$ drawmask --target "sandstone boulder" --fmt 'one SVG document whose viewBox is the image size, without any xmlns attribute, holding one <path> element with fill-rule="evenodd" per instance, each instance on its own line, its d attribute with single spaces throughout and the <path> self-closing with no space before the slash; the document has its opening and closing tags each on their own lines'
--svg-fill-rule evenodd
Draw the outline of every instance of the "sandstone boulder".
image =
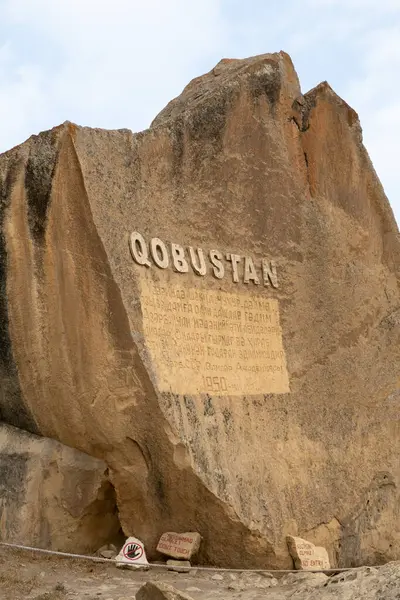
<svg viewBox="0 0 400 600">
<path fill-rule="evenodd" d="M 269 573 L 258 574 L 253 572 L 246 572 L 240 574 L 237 579 L 231 580 L 227 587 L 228 590 L 239 592 L 242 592 L 250 590 L 266 590 L 270 588 L 278 586 L 278 580 Z M 275 598 L 280 597 L 275 595 Z"/>
<path fill-rule="evenodd" d="M 294 561 L 295 568 L 301 570 L 325 570 L 330 569 L 329 557 L 326 549 L 321 546 L 317 546 L 301 538 L 293 536 L 287 536 L 287 540 L 289 551 Z"/>
<path fill-rule="evenodd" d="M 328 576 L 323 573 L 314 573 L 307 571 L 301 571 L 297 572 L 293 572 L 283 576 L 279 581 L 279 585 L 284 586 L 294 586 L 305 585 L 305 587 L 319 587 L 326 586 L 328 580 Z"/>
<path fill-rule="evenodd" d="M 107 476 L 107 467 L 104 462 L 50 439 L 39 437 L 4 424 L 0 424 L 0 541 L 4 542 L 75 553 L 90 553 L 107 540 L 118 536 L 120 526 L 116 507 L 115 494 Z"/>
<path fill-rule="evenodd" d="M 201 541 L 201 537 L 199 533 L 195 532 L 180 533 L 180 534 L 173 532 L 167 532 L 162 535 L 157 546 L 157 551 L 173 558 L 185 560 L 191 559 L 199 550 Z"/>
<path fill-rule="evenodd" d="M 161 112 L 148 131 L 137 133 L 82 128 L 67 123 L 33 138 L 0 156 L 0 419 L 15 426 L 56 440 L 107 462 L 125 535 L 134 532 L 145 544 L 150 558 L 155 557 L 157 542 L 164 531 L 198 531 L 203 538 L 198 561 L 230 567 L 289 567 L 293 564 L 284 537 L 297 534 L 328 549 L 332 566 L 369 564 L 399 558 L 400 524 L 398 438 L 400 354 L 399 235 L 392 211 L 363 144 L 358 116 L 325 82 L 303 96 L 290 57 L 282 53 L 220 63 L 211 72 L 195 80 Z"/>
<path fill-rule="evenodd" d="M 368 567 L 347 571 L 331 577 L 318 573 L 301 572 L 286 576 L 280 580 L 278 589 L 280 593 L 271 597 L 272 600 L 295 598 L 301 600 L 398 600 L 400 585 L 400 563 L 393 562 L 376 569 Z"/>
</svg>

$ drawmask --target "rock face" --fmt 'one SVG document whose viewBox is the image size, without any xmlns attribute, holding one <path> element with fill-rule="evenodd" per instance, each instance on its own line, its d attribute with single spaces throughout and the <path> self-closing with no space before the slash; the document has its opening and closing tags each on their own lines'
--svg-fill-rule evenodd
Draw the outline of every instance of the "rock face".
<svg viewBox="0 0 400 600">
<path fill-rule="evenodd" d="M 115 493 L 106 476 L 107 467 L 104 462 L 52 440 L 36 436 L 1 423 L 0 428 L 0 541 L 62 551 L 78 553 L 92 552 L 107 539 L 118 536 L 120 526 L 115 501 Z"/>
<path fill-rule="evenodd" d="M 125 534 L 140 537 L 151 559 L 163 531 L 199 531 L 203 539 L 198 561 L 236 567 L 292 567 L 285 536 L 298 535 L 327 548 L 332 566 L 382 562 L 400 557 L 399 448 L 400 358 L 399 233 L 390 207 L 363 145 L 357 114 L 324 83 L 303 96 L 289 56 L 281 53 L 244 60 L 222 61 L 210 73 L 191 82 L 180 97 L 170 102 L 146 132 L 91 130 L 68 123 L 35 137 L 0 157 L 0 362 L 1 418 L 14 426 L 58 440 L 108 463 Z"/>
</svg>

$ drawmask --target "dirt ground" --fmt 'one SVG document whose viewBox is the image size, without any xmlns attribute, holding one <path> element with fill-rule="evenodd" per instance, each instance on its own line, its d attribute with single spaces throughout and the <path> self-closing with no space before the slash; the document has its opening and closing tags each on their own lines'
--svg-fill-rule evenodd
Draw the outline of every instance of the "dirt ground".
<svg viewBox="0 0 400 600">
<path fill-rule="evenodd" d="M 146 572 L 117 569 L 112 561 L 110 564 L 46 555 L 33 552 L 0 547 L 0 600 L 11 600 L 131 600 L 142 585 L 149 580 L 165 582 L 190 595 L 194 600 L 221 597 L 225 597 L 225 591 L 232 599 L 236 595 L 234 589 L 227 590 L 239 580 L 239 575 L 226 573 L 193 571 L 188 574 L 179 574 L 163 569 L 152 569 Z M 256 574 L 257 582 L 260 577 L 268 586 L 270 577 Z M 251 598 L 263 598 L 264 587 L 260 586 L 260 594 L 252 594 Z"/>
<path fill-rule="evenodd" d="M 144 572 L 117 569 L 112 561 L 108 564 L 79 559 L 51 556 L 30 551 L 12 549 L 0 546 L 0 600 L 134 600 L 136 592 L 147 581 L 164 582 L 185 593 L 195 600 L 354 600 L 400 600 L 400 562 L 389 563 L 379 568 L 367 567 L 328 576 L 322 573 L 317 574 L 300 572 L 274 577 L 269 574 L 193 570 L 189 573 L 180 574 L 159 568 Z"/>
</svg>

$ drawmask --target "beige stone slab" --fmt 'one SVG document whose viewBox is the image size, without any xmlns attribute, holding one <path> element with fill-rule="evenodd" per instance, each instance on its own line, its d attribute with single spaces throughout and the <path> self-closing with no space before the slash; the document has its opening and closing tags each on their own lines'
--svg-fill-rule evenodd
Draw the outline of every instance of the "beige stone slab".
<svg viewBox="0 0 400 600">
<path fill-rule="evenodd" d="M 180 394 L 240 395 L 277 393 L 289 393 L 289 381 L 279 316 L 279 301 L 268 297 L 267 292 L 256 294 L 250 291 L 233 293 L 215 290 L 173 285 L 161 285 L 144 276 L 141 280 L 141 303 L 145 344 L 150 354 L 160 390 Z"/>
<path fill-rule="evenodd" d="M 174 571 L 180 573 L 185 573 L 190 572 L 191 567 L 191 563 L 189 561 L 185 560 L 181 560 L 169 559 L 171 560 L 167 560 L 167 565 L 169 570 Z"/>
<path fill-rule="evenodd" d="M 201 537 L 199 533 L 195 532 L 180 533 L 170 532 L 166 532 L 161 537 L 157 546 L 157 551 L 173 558 L 177 559 L 188 560 L 199 551 L 201 541 Z"/>
<path fill-rule="evenodd" d="M 292 536 L 287 536 L 287 542 L 290 553 L 294 561 L 296 569 L 303 570 L 319 570 L 330 569 L 330 564 L 327 550 L 321 546 L 317 546 L 301 538 Z"/>
</svg>

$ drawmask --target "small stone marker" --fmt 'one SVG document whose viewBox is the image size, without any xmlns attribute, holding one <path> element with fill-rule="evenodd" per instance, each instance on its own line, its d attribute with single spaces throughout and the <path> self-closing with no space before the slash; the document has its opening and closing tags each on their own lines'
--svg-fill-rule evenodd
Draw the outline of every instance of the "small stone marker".
<svg viewBox="0 0 400 600">
<path fill-rule="evenodd" d="M 168 570 L 174 571 L 180 573 L 185 573 L 190 572 L 191 567 L 191 563 L 188 561 L 186 561 L 170 559 L 171 560 L 167 560 L 167 561 Z"/>
<path fill-rule="evenodd" d="M 121 550 L 115 559 L 117 567 L 124 568 L 148 570 L 149 566 L 146 555 L 143 543 L 135 537 L 129 537 L 124 544 Z"/>
<path fill-rule="evenodd" d="M 173 558 L 179 559 L 188 560 L 198 552 L 201 541 L 201 537 L 199 533 L 195 532 L 182 533 L 168 532 L 162 535 L 157 546 L 157 551 Z"/>
<path fill-rule="evenodd" d="M 320 570 L 330 569 L 329 557 L 327 551 L 324 547 L 319 547 L 301 538 L 292 536 L 287 536 L 286 539 L 290 553 L 294 561 L 296 570 Z"/>
</svg>

